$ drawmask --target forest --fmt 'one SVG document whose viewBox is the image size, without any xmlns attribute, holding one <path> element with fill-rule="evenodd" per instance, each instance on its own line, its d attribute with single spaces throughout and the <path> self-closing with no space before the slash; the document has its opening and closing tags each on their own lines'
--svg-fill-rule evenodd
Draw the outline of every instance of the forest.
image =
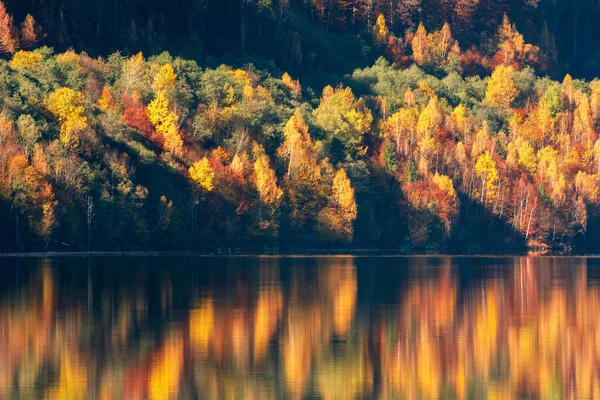
<svg viewBox="0 0 600 400">
<path fill-rule="evenodd" d="M 8 0 L 0 6 L 0 251 L 156 250 L 285 252 L 336 249 L 372 249 L 408 252 L 515 252 L 527 249 L 593 251 L 600 235 L 600 80 L 593 78 L 595 35 L 590 18 L 600 11 L 586 2 L 452 0 L 358 1 L 345 0 L 209 2 L 194 0 L 164 2 Z M 556 35 L 569 27 L 570 35 Z"/>
</svg>

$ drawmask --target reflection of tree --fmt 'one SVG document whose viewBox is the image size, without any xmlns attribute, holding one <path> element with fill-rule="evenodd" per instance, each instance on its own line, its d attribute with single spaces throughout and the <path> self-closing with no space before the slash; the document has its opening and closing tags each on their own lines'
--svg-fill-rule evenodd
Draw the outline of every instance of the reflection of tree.
<svg viewBox="0 0 600 400">
<path fill-rule="evenodd" d="M 178 398 L 179 388 L 183 363 L 183 339 L 181 333 L 177 332 L 172 332 L 167 335 L 162 348 L 158 349 L 152 361 L 150 373 L 149 387 L 150 399 L 155 400 L 159 400 L 174 399 Z"/>
<path fill-rule="evenodd" d="M 177 274 L 170 272 L 168 281 L 159 283 L 153 304 L 138 284 L 95 289 L 98 311 L 90 311 L 85 283 L 80 293 L 60 283 L 51 268 L 34 268 L 29 280 L 0 303 L 0 398 L 102 398 L 109 399 L 230 398 L 261 399 L 315 396 L 326 399 L 367 397 L 388 398 L 521 398 L 592 398 L 600 396 L 600 286 L 591 284 L 585 259 L 518 258 L 508 268 L 494 269 L 484 277 L 465 279 L 451 260 L 433 263 L 428 259 L 411 260 L 408 282 L 397 282 L 402 289 L 397 305 L 361 307 L 356 303 L 361 287 L 353 258 L 333 258 L 298 262 L 282 280 L 277 262 L 269 261 L 249 268 L 243 275 L 235 265 L 229 267 L 225 293 L 210 286 L 209 290 L 192 290 L 190 313 L 175 311 L 181 298 L 187 296 L 178 289 Z M 149 323 L 151 315 L 159 319 L 156 326 Z"/>
</svg>

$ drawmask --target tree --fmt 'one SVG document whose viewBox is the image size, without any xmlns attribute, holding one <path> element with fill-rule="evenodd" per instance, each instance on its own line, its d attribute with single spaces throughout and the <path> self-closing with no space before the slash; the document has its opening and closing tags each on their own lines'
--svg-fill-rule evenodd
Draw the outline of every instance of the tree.
<svg viewBox="0 0 600 400">
<path fill-rule="evenodd" d="M 495 193 L 497 188 L 496 183 L 498 181 L 499 177 L 498 171 L 496 167 L 496 163 L 492 158 L 490 152 L 487 151 L 479 157 L 475 166 L 475 171 L 482 181 L 481 198 L 482 203 L 491 202 L 495 199 Z"/>
<path fill-rule="evenodd" d="M 513 70 L 511 66 L 498 65 L 489 79 L 486 92 L 486 102 L 492 105 L 498 106 L 504 109 L 510 108 L 513 102 L 517 97 L 519 93 L 517 88 L 515 87 L 513 75 Z"/>
<path fill-rule="evenodd" d="M 316 168 L 316 157 L 311 139 L 308 132 L 308 127 L 299 109 L 296 109 L 294 113 L 284 127 L 284 141 L 279 149 L 279 155 L 288 160 L 287 175 L 289 177 L 297 176 L 301 179 L 306 178 L 312 178 L 314 172 Z"/>
<path fill-rule="evenodd" d="M 456 200 L 457 196 L 452 179 L 450 177 L 436 173 L 433 178 L 433 183 L 441 190 L 449 195 L 452 199 Z"/>
<path fill-rule="evenodd" d="M 396 172 L 397 168 L 398 160 L 396 151 L 392 143 L 388 140 L 386 140 L 383 145 L 383 159 L 386 170 L 390 172 Z"/>
<path fill-rule="evenodd" d="M 0 1 L 0 52 L 12 54 L 18 49 L 18 41 L 17 32 L 14 25 L 13 17 L 7 11 L 4 3 Z"/>
<path fill-rule="evenodd" d="M 177 74 L 175 74 L 173 66 L 170 64 L 166 64 L 161 67 L 156 75 L 155 74 L 154 81 L 152 87 L 154 91 L 165 91 L 171 88 L 176 84 Z"/>
<path fill-rule="evenodd" d="M 346 154 L 352 155 L 364 152 L 363 141 L 363 136 L 370 130 L 373 119 L 371 112 L 365 104 L 364 99 L 357 100 L 349 87 L 344 88 L 340 87 L 333 89 L 330 85 L 324 89 L 319 107 L 314 112 L 315 120 L 318 126 L 327 132 L 331 140 L 337 140 L 343 144 L 346 150 Z"/>
<path fill-rule="evenodd" d="M 26 51 L 18 50 L 13 56 L 9 63 L 12 68 L 24 70 L 32 72 L 38 71 L 41 66 L 43 58 L 42 54 Z"/>
<path fill-rule="evenodd" d="M 176 155 L 180 155 L 183 149 L 183 143 L 176 124 L 178 117 L 175 113 L 169 110 L 169 101 L 162 89 L 156 92 L 155 98 L 147 107 L 148 118 L 158 132 L 164 137 L 166 149 Z"/>
<path fill-rule="evenodd" d="M 106 112 L 107 111 L 113 111 L 116 109 L 115 100 L 113 95 L 109 87 L 105 86 L 106 87 L 103 87 L 101 96 L 99 100 L 98 101 L 98 108 L 102 111 Z"/>
<path fill-rule="evenodd" d="M 537 168 L 537 161 L 534 150 L 530 143 L 526 141 L 520 141 L 517 145 L 518 158 L 518 162 L 532 175 L 534 174 Z"/>
<path fill-rule="evenodd" d="M 28 114 L 22 114 L 18 119 L 16 124 L 19 135 L 19 140 L 21 145 L 25 151 L 26 156 L 31 159 L 35 145 L 42 135 L 41 132 L 32 116 Z"/>
<path fill-rule="evenodd" d="M 21 34 L 20 47 L 24 49 L 29 50 L 33 48 L 39 41 L 42 35 L 41 28 L 37 23 L 31 14 L 27 14 L 24 20 L 21 25 Z"/>
<path fill-rule="evenodd" d="M 194 183 L 208 192 L 212 191 L 214 188 L 213 184 L 214 178 L 215 173 L 209 162 L 208 158 L 204 157 L 199 161 L 195 162 L 188 170 L 190 178 Z"/>
<path fill-rule="evenodd" d="M 332 191 L 332 195 L 330 201 L 330 206 L 324 209 L 320 212 L 318 217 L 319 223 L 319 229 L 321 233 L 332 238 L 348 242 L 352 240 L 354 230 L 353 223 L 357 216 L 358 212 L 354 194 L 354 190 L 346 174 L 345 170 L 342 167 L 336 174 L 333 180 Z"/>
<path fill-rule="evenodd" d="M 380 46 L 385 46 L 388 41 L 389 30 L 386 25 L 385 16 L 380 13 L 373 28 L 373 38 L 375 42 Z"/>
<path fill-rule="evenodd" d="M 264 153 L 264 149 L 260 148 L 256 151 L 257 155 L 254 165 L 254 181 L 261 200 L 263 204 L 275 207 L 279 207 L 278 206 L 283 194 L 282 190 L 277 185 L 277 178 L 275 172 L 270 165 L 269 157 Z"/>
<path fill-rule="evenodd" d="M 412 41 L 413 58 L 416 63 L 421 66 L 425 65 L 428 61 L 429 50 L 428 43 L 427 32 L 422 22 L 418 27 L 418 28 Z"/>
<path fill-rule="evenodd" d="M 284 192 L 278 186 L 275 171 L 271 168 L 269 158 L 265 153 L 263 147 L 254 142 L 254 151 L 256 159 L 254 166 L 253 179 L 260 198 L 259 213 L 259 220 L 260 226 L 264 229 L 269 227 L 277 229 L 278 224 L 275 215 L 279 207 Z"/>
<path fill-rule="evenodd" d="M 69 148 L 77 145 L 78 141 L 78 133 L 87 127 L 87 118 L 84 114 L 85 109 L 84 104 L 84 97 L 81 93 L 69 88 L 64 87 L 56 90 L 49 95 L 45 102 L 49 110 L 58 117 L 60 128 L 60 140 L 65 147 Z"/>
<path fill-rule="evenodd" d="M 343 217 L 343 220 L 347 223 L 351 223 L 357 218 L 357 207 L 354 195 L 354 190 L 349 179 L 348 178 L 345 170 L 342 167 L 335 175 L 332 188 L 334 201 L 338 208 L 340 213 Z"/>
<path fill-rule="evenodd" d="M 396 152 L 399 153 L 402 151 L 405 155 L 409 155 L 409 150 L 413 145 L 415 137 L 414 132 L 416 131 L 418 114 L 416 110 L 413 109 L 401 108 L 398 112 L 394 113 L 385 123 L 385 135 L 395 143 Z"/>
</svg>

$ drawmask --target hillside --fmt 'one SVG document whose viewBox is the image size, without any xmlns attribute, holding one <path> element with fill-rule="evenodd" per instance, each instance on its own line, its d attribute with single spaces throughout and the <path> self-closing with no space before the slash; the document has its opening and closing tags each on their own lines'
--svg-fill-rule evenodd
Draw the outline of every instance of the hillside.
<svg viewBox="0 0 600 400">
<path fill-rule="evenodd" d="M 362 38 L 379 57 L 372 65 L 335 78 L 317 74 L 332 85 L 308 85 L 263 59 L 231 58 L 229 64 L 202 63 L 164 53 L 146 57 L 142 52 L 126 56 L 118 52 L 100 58 L 71 50 L 57 53 L 42 44 L 42 31 L 33 23 L 6 30 L 6 12 L 0 12 L 0 45 L 7 56 L 0 63 L 0 250 L 185 250 L 212 251 L 229 248 L 258 251 L 329 248 L 396 249 L 405 251 L 492 252 L 554 247 L 593 251 L 598 240 L 600 152 L 598 124 L 600 116 L 600 82 L 565 78 L 560 82 L 544 76 L 554 68 L 554 55 L 526 42 L 506 15 L 491 37 L 487 54 L 475 49 L 464 51 L 448 23 L 429 33 L 423 25 L 401 37 L 395 36 L 382 13 Z"/>
</svg>

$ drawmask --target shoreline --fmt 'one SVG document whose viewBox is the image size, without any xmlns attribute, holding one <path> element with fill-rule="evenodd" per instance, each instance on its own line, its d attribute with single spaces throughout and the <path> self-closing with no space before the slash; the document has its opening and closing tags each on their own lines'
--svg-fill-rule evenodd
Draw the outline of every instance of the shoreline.
<svg viewBox="0 0 600 400">
<path fill-rule="evenodd" d="M 208 253 L 201 253 L 177 251 L 109 251 L 87 252 L 46 252 L 0 253 L 0 259 L 17 258 L 54 258 L 71 257 L 75 258 L 100 257 L 191 257 L 238 258 L 315 258 L 321 257 L 352 258 L 382 257 L 397 258 L 417 257 L 422 258 L 448 257 L 455 258 L 494 258 L 521 257 L 586 258 L 600 258 L 600 254 L 596 253 L 584 254 L 569 254 L 529 252 L 519 253 L 410 253 L 386 250 L 305 250 L 294 252 L 270 253 L 235 252 L 229 253 L 218 252 Z"/>
</svg>

